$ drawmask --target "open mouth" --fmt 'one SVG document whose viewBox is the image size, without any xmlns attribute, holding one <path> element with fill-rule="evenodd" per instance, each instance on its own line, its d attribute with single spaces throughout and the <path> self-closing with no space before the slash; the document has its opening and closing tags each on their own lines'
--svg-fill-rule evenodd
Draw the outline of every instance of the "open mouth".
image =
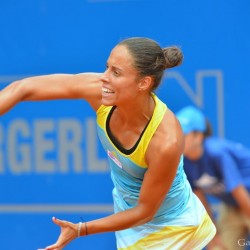
<svg viewBox="0 0 250 250">
<path fill-rule="evenodd" d="M 102 88 L 102 92 L 106 94 L 111 94 L 115 92 L 107 88 L 103 87 Z"/>
</svg>

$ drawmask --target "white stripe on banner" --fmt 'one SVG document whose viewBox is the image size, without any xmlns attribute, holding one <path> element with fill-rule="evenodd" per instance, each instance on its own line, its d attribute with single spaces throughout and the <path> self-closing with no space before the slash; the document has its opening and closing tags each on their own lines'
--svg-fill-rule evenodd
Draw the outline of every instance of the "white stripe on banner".
<svg viewBox="0 0 250 250">
<path fill-rule="evenodd" d="M 89 214 L 98 213 L 113 213 L 113 205 L 109 204 L 85 204 L 87 205 L 77 204 L 74 205 L 68 204 L 25 204 L 27 205 L 20 204 L 1 204 L 0 207 L 0 214 L 3 213 L 50 213 L 54 212 L 61 213 L 91 213 Z"/>
</svg>

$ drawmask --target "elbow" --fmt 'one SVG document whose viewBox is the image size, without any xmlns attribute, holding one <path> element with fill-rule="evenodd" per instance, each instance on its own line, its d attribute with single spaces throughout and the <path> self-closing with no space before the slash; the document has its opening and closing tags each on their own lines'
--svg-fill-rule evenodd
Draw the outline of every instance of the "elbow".
<svg viewBox="0 0 250 250">
<path fill-rule="evenodd" d="M 16 81 L 11 84 L 12 90 L 12 95 L 17 97 L 18 101 L 22 101 L 26 100 L 30 93 L 31 92 L 28 86 L 29 85 L 25 83 L 25 80 L 19 80 L 17 81 Z"/>
<path fill-rule="evenodd" d="M 23 83 L 22 85 L 22 80 L 18 80 L 13 82 L 6 88 L 9 89 L 12 94 L 12 95 L 16 95 L 22 92 L 22 87 Z"/>
<path fill-rule="evenodd" d="M 150 222 L 153 218 L 155 216 L 147 215 L 142 215 L 140 218 L 140 224 L 144 224 Z"/>
<path fill-rule="evenodd" d="M 138 224 L 144 224 L 149 222 L 152 221 L 153 217 L 154 219 L 155 213 L 151 211 L 153 210 L 151 210 L 143 208 L 139 208 L 138 213 L 139 217 L 138 215 L 140 223 Z"/>
<path fill-rule="evenodd" d="M 10 84 L 5 88 L 1 91 L 0 96 L 0 115 L 3 115 L 17 103 L 22 100 L 22 96 L 20 90 L 20 81 L 15 81 Z"/>
<path fill-rule="evenodd" d="M 154 214 L 151 214 L 147 216 L 144 218 L 145 223 L 147 223 L 153 220 L 154 216 Z"/>
<path fill-rule="evenodd" d="M 142 220 L 143 221 L 142 225 L 143 224 L 147 223 L 153 220 L 154 216 L 154 214 L 150 214 L 152 213 L 145 215 Z"/>
<path fill-rule="evenodd" d="M 144 213 L 143 214 L 143 219 L 145 222 L 146 223 L 152 221 L 154 217 L 156 212 L 155 211 L 155 210 L 151 208 L 152 209 L 145 209 Z"/>
</svg>

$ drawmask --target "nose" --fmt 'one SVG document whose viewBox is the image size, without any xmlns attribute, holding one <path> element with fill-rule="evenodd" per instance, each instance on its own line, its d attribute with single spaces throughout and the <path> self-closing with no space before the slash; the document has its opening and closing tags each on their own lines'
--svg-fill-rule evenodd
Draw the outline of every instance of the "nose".
<svg viewBox="0 0 250 250">
<path fill-rule="evenodd" d="M 101 76 L 101 80 L 105 82 L 108 82 L 108 72 L 107 74 L 108 70 L 109 69 L 106 69 Z"/>
</svg>

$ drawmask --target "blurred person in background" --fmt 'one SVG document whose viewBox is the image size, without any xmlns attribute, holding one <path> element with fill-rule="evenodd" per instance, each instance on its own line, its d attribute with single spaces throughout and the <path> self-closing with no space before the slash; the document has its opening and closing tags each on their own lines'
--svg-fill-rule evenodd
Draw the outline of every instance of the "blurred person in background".
<svg viewBox="0 0 250 250">
<path fill-rule="evenodd" d="M 10 84 L 0 92 L 0 114 L 4 113 L 21 101 L 32 101 L 58 99 L 82 99 L 88 102 L 96 112 L 97 118 L 97 131 L 106 153 L 111 171 L 111 176 L 114 183 L 113 196 L 115 213 L 106 217 L 82 223 L 74 223 L 53 218 L 53 222 L 61 228 L 61 233 L 55 244 L 48 246 L 47 250 L 58 250 L 63 248 L 70 242 L 78 237 L 93 234 L 116 231 L 117 248 L 123 250 L 133 249 L 182 250 L 201 250 L 214 237 L 216 229 L 200 200 L 194 195 L 184 172 L 183 161 L 184 137 L 179 123 L 172 111 L 153 93 L 160 83 L 165 69 L 181 65 L 183 57 L 181 50 L 175 46 L 162 48 L 155 41 L 145 38 L 131 38 L 123 41 L 113 48 L 107 61 L 105 73 L 101 74 L 59 74 L 27 78 Z"/>
<path fill-rule="evenodd" d="M 212 130 L 209 121 L 199 109 L 193 106 L 187 106 L 177 112 L 176 115 L 181 125 L 185 136 L 184 159 L 184 168 L 191 186 L 195 193 L 203 203 L 211 217 L 213 217 L 211 208 L 207 199 L 209 194 L 215 197 L 220 201 L 221 207 L 217 220 L 217 234 L 208 246 L 208 249 L 226 249 L 231 250 L 244 249 L 250 245 L 248 238 L 250 230 L 250 150 L 242 145 L 228 140 L 212 136 Z"/>
</svg>

